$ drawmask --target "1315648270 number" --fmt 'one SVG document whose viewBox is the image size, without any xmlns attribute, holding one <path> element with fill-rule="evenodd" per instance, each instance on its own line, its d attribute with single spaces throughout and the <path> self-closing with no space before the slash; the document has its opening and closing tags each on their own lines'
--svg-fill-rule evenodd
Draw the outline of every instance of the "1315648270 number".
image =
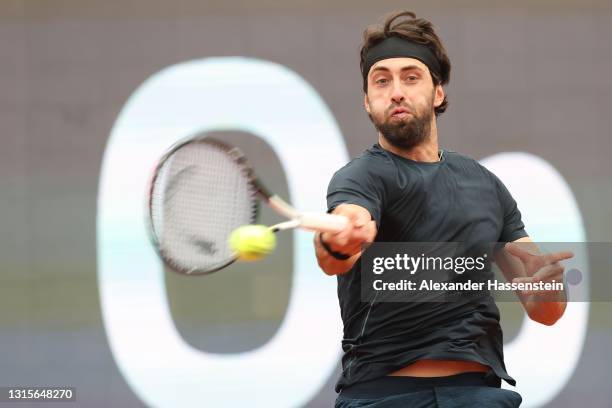
<svg viewBox="0 0 612 408">
<path fill-rule="evenodd" d="M 36 387 L 27 386 L 23 387 L 0 387 L 0 402 L 9 402 L 28 401 L 47 400 L 70 401 L 76 401 L 76 392 L 74 387 Z"/>
</svg>

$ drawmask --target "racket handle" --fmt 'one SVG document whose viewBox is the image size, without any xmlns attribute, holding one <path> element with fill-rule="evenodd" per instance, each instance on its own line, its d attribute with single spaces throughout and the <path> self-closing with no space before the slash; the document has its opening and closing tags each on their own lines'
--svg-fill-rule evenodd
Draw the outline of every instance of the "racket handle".
<svg viewBox="0 0 612 408">
<path fill-rule="evenodd" d="M 300 227 L 308 230 L 321 232 L 338 233 L 344 230 L 348 225 L 348 219 L 345 217 L 340 215 L 316 213 L 302 213 L 300 219 Z"/>
</svg>

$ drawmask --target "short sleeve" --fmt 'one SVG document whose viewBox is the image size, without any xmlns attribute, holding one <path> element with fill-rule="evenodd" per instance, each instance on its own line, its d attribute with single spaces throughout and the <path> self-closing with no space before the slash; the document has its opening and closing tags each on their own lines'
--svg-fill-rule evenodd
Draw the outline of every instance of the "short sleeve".
<svg viewBox="0 0 612 408">
<path fill-rule="evenodd" d="M 376 182 L 375 178 L 362 166 L 351 163 L 334 174 L 329 184 L 327 192 L 327 200 L 328 212 L 332 211 L 341 204 L 353 204 L 358 205 L 368 210 L 373 220 L 380 226 L 381 218 L 381 210 L 383 203 L 383 188 L 381 182 Z"/>
<path fill-rule="evenodd" d="M 506 187 L 497 176 L 493 175 L 495 182 L 503 214 L 503 227 L 499 238 L 499 242 L 513 242 L 520 238 L 528 236 L 526 232 L 522 217 L 516 202 Z"/>
</svg>

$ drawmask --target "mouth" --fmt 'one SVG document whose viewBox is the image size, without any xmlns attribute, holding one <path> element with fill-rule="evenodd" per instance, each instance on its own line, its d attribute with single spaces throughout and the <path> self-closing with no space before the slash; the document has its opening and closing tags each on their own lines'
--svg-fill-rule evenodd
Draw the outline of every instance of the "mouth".
<svg viewBox="0 0 612 408">
<path fill-rule="evenodd" d="M 407 117 L 411 114 L 409 110 L 405 108 L 399 107 L 399 108 L 392 109 L 390 117 L 395 118 L 403 118 Z"/>
</svg>

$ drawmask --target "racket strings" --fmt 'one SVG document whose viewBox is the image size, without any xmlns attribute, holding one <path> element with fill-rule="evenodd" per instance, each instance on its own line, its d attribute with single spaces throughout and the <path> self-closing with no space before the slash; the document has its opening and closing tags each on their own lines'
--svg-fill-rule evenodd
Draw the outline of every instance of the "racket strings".
<svg viewBox="0 0 612 408">
<path fill-rule="evenodd" d="M 205 273 L 222 267 L 233 261 L 235 255 L 228 245 L 227 239 L 234 228 L 254 222 L 256 209 L 256 193 L 247 176 L 247 170 L 239 164 L 220 146 L 204 141 L 194 141 L 183 146 L 170 155 L 161 166 L 153 187 L 151 205 L 151 213 L 154 231 L 161 254 L 174 268 L 187 273 Z"/>
</svg>

